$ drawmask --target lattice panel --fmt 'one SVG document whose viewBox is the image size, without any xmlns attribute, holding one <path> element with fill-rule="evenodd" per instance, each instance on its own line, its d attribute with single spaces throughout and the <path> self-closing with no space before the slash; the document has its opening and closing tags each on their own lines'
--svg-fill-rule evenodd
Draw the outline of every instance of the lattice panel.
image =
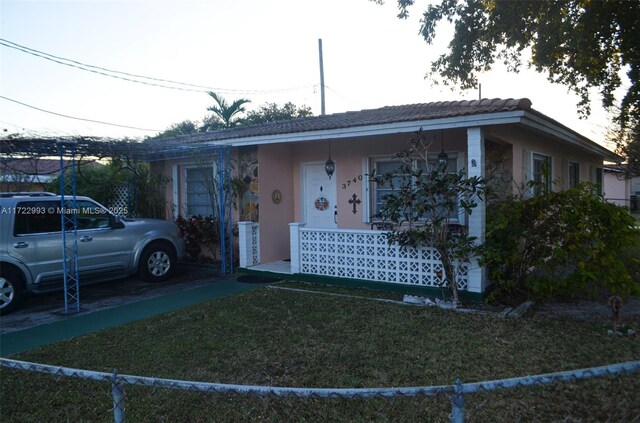
<svg viewBox="0 0 640 423">
<path fill-rule="evenodd" d="M 251 230 L 251 248 L 252 260 L 253 264 L 260 264 L 260 250 L 259 245 L 260 247 L 259 234 L 259 224 L 253 224 Z"/>
<path fill-rule="evenodd" d="M 437 274 L 444 272 L 439 254 L 434 248 L 403 249 L 397 246 L 389 246 L 383 233 L 375 232 L 344 231 L 313 229 L 300 229 L 300 265 L 301 273 L 347 278 L 433 287 L 440 287 L 440 279 Z M 468 264 L 458 265 L 459 289 L 466 289 L 468 284 Z"/>
<path fill-rule="evenodd" d="M 129 206 L 129 187 L 126 185 L 120 185 L 115 187 L 114 188 L 114 197 L 110 204 L 111 210 L 128 210 Z"/>
</svg>

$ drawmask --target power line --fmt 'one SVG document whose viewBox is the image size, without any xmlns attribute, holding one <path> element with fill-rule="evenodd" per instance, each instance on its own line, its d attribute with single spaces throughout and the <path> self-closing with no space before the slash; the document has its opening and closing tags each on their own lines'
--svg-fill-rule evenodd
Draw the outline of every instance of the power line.
<svg viewBox="0 0 640 423">
<path fill-rule="evenodd" d="M 12 126 L 18 129 L 19 130 L 34 132 L 38 132 L 22 125 L 20 125 L 5 121 L 0 121 L 0 124 L 3 124 Z M 6 128 L 3 128 L 3 130 L 6 130 Z"/>
<path fill-rule="evenodd" d="M 146 131 L 151 132 L 161 132 L 161 130 L 153 129 L 149 129 L 130 126 L 117 124 L 101 121 L 90 119 L 76 117 L 63 114 L 39 108 L 16 100 L 2 96 L 0 98 L 35 110 L 54 115 L 71 119 L 106 125 L 124 128 L 131 129 Z"/>
<path fill-rule="evenodd" d="M 349 98 L 346 97 L 340 93 L 333 89 L 329 86 L 325 86 L 327 89 L 340 97 L 353 105 L 357 106 L 356 102 L 355 102 Z"/>
<path fill-rule="evenodd" d="M 241 94 L 261 94 L 294 91 L 311 87 L 314 87 L 314 84 L 285 88 L 269 90 L 247 90 L 231 89 L 216 87 L 211 87 L 152 77 L 125 72 L 92 65 L 54 55 L 24 46 L 5 39 L 0 38 L 0 45 L 10 48 L 62 65 L 109 77 L 156 87 L 193 92 L 206 92 L 211 91 L 224 93 Z M 158 83 L 160 82 L 183 86 L 185 87 L 178 87 Z M 137 79 L 144 79 L 156 82 L 148 82 Z"/>
</svg>

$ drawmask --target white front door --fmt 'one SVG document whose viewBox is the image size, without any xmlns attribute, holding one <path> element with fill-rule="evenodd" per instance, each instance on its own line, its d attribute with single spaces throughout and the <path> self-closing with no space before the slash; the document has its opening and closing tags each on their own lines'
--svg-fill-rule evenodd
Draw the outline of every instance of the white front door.
<svg viewBox="0 0 640 423">
<path fill-rule="evenodd" d="M 325 165 L 321 163 L 319 164 L 303 164 L 303 209 L 305 222 L 307 227 L 318 228 L 337 228 L 336 182 L 335 173 L 330 180 L 325 171 Z"/>
</svg>

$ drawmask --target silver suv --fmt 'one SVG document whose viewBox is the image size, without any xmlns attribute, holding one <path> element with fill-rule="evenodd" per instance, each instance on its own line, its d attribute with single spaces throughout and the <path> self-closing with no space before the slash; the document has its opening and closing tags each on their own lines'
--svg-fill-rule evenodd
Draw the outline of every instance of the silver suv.
<svg viewBox="0 0 640 423">
<path fill-rule="evenodd" d="M 111 280 L 137 273 L 143 279 L 149 281 L 162 281 L 169 277 L 184 254 L 184 243 L 179 228 L 174 223 L 162 220 L 122 218 L 88 197 L 76 197 L 76 208 L 71 207 L 70 199 L 63 210 L 60 196 L 43 192 L 39 193 L 0 193 L 0 314 L 6 314 L 16 309 L 26 293 L 43 293 L 62 289 L 63 285 L 62 210 L 71 211 L 76 217 L 79 280 L 81 284 Z"/>
</svg>

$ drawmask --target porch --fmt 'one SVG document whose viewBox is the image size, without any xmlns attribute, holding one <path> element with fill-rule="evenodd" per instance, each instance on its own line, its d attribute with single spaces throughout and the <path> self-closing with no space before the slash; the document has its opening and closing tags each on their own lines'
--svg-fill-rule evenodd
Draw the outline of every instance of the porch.
<svg viewBox="0 0 640 423">
<path fill-rule="evenodd" d="M 378 288 L 388 286 L 389 290 L 415 293 L 417 288 L 423 288 L 427 291 L 439 292 L 444 278 L 444 273 L 439 254 L 434 248 L 403 248 L 388 244 L 384 231 L 369 230 L 309 228 L 303 223 L 289 223 L 290 260 L 282 260 L 261 264 L 259 253 L 260 249 L 260 224 L 250 222 L 239 222 L 240 253 L 240 267 L 249 271 L 276 273 L 288 278 L 292 276 L 307 280 L 311 277 L 318 277 L 325 280 L 362 281 L 374 283 Z M 460 290 L 473 294 L 481 294 L 482 280 L 474 280 L 474 275 L 483 275 L 475 261 L 471 263 L 461 263 L 457 265 Z"/>
</svg>

